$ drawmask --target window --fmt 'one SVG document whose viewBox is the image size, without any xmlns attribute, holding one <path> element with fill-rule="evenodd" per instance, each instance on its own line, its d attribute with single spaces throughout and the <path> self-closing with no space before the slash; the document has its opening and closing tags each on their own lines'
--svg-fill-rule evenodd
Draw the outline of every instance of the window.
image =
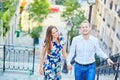
<svg viewBox="0 0 120 80">
<path fill-rule="evenodd" d="M 116 33 L 117 38 L 120 40 L 120 33 Z"/>
<path fill-rule="evenodd" d="M 110 3 L 110 9 L 112 9 L 113 5 L 113 0 L 111 0 Z"/>
<path fill-rule="evenodd" d="M 104 4 L 106 4 L 106 0 L 104 0 Z"/>
<path fill-rule="evenodd" d="M 107 9 L 104 9 L 103 16 L 103 21 L 105 22 L 106 10 Z"/>
<path fill-rule="evenodd" d="M 107 22 L 107 26 L 110 27 L 111 16 L 110 15 L 108 11 L 107 12 L 106 16 Z"/>
<path fill-rule="evenodd" d="M 117 1 L 118 0 L 114 0 L 115 9 L 114 7 L 115 11 L 117 11 L 117 6 L 118 8 Z"/>
<path fill-rule="evenodd" d="M 120 22 L 119 22 L 117 27 L 118 27 L 116 35 L 116 36 L 120 41 Z"/>
<path fill-rule="evenodd" d="M 117 12 L 119 17 L 120 17 L 120 8 Z"/>
<path fill-rule="evenodd" d="M 117 4 L 115 4 L 115 11 L 117 11 Z"/>
</svg>

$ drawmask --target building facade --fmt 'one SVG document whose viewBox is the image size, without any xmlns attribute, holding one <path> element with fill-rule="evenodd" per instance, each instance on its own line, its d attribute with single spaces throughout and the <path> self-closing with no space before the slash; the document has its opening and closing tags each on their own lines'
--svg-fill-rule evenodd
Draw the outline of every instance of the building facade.
<svg viewBox="0 0 120 80">
<path fill-rule="evenodd" d="M 91 20 L 92 22 L 91 23 L 95 25 L 96 25 L 96 29 L 98 34 L 98 36 L 101 42 L 102 49 L 109 55 L 111 55 L 120 54 L 120 0 L 96 0 L 96 4 L 93 8 L 92 15 L 92 20 Z"/>
</svg>

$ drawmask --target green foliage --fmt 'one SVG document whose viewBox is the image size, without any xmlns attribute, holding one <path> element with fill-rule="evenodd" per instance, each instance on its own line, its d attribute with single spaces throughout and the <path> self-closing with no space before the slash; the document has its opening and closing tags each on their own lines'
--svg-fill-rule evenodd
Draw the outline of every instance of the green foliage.
<svg viewBox="0 0 120 80">
<path fill-rule="evenodd" d="M 0 21 L 2 17 L 4 12 L 0 12 Z"/>
<path fill-rule="evenodd" d="M 39 21 L 37 22 L 40 23 L 40 25 L 50 12 L 50 4 L 48 0 L 34 0 L 34 2 L 28 5 L 29 18 L 35 21 Z M 40 32 L 42 31 L 42 27 L 38 25 L 40 27 L 37 27 L 33 28 L 31 33 L 30 34 L 32 38 L 39 38 L 40 36 Z"/>
<path fill-rule="evenodd" d="M 66 0 L 64 4 L 66 7 L 65 11 L 62 13 L 62 17 L 66 17 L 65 18 L 67 21 L 73 14 L 74 10 L 75 10 L 80 7 L 80 5 L 77 0 Z"/>
<path fill-rule="evenodd" d="M 50 11 L 49 6 L 50 8 L 50 4 L 48 0 L 33 0 L 35 1 L 28 6 L 28 10 L 30 14 L 30 16 L 29 14 L 30 19 L 37 20 L 38 22 L 42 22 L 47 15 L 48 15 Z"/>
<path fill-rule="evenodd" d="M 7 11 L 12 5 L 12 3 L 15 1 L 13 0 L 9 0 L 7 1 L 3 1 L 3 8 L 4 6 L 3 12 Z"/>
<path fill-rule="evenodd" d="M 42 26 L 37 26 L 39 27 L 34 27 L 31 32 L 30 35 L 32 38 L 39 38 L 40 36 L 40 32 L 42 32 Z"/>
<path fill-rule="evenodd" d="M 15 0 L 9 0 L 7 1 L 3 1 L 3 10 L 4 11 L 0 12 L 0 20 L 4 21 L 3 22 L 3 27 L 2 25 L 3 29 L 3 32 L 2 33 L 4 37 L 8 31 L 9 33 L 10 28 L 10 24 L 9 23 L 16 9 L 15 5 L 16 7 L 16 3 L 18 3 L 18 0 L 14 1 Z"/>
<path fill-rule="evenodd" d="M 82 9 L 81 11 L 81 6 L 78 2 L 78 0 L 66 0 L 65 4 L 64 4 L 66 7 L 65 11 L 63 12 L 61 16 L 67 21 L 71 21 L 72 25 L 72 27 L 70 31 L 70 44 L 74 36 L 77 36 L 79 34 L 79 30 L 80 26 L 78 25 L 80 25 L 82 21 L 86 19 L 84 15 L 84 11 Z"/>
</svg>

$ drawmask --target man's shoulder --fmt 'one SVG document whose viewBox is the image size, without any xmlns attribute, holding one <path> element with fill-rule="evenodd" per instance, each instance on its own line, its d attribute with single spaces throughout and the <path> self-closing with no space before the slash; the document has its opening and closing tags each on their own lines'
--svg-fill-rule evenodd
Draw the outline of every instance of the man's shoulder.
<svg viewBox="0 0 120 80">
<path fill-rule="evenodd" d="M 74 40 L 82 38 L 82 37 L 83 36 L 79 35 L 77 36 L 76 36 L 73 38 Z"/>
</svg>

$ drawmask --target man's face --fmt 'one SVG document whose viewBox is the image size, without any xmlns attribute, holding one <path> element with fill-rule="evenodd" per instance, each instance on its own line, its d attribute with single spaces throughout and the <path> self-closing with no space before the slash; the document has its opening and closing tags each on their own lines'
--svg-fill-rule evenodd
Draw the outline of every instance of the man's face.
<svg viewBox="0 0 120 80">
<path fill-rule="evenodd" d="M 81 29 L 80 29 L 82 34 L 84 35 L 88 35 L 89 34 L 91 29 L 88 23 L 82 23 Z"/>
</svg>

